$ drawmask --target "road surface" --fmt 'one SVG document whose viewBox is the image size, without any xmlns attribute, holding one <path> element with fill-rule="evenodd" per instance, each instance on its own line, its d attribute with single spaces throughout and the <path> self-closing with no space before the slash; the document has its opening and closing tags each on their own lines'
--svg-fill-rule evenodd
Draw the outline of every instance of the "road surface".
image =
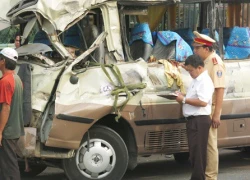
<svg viewBox="0 0 250 180">
<path fill-rule="evenodd" d="M 147 158 L 143 157 L 139 158 L 140 164 L 132 171 L 127 171 L 123 179 L 124 180 L 167 180 L 165 179 L 174 180 L 185 180 L 189 179 L 191 173 L 191 169 L 189 164 L 179 164 L 174 161 L 173 156 L 158 155 L 154 155 Z M 232 150 L 220 149 L 220 159 L 219 176 L 218 180 L 250 180 L 250 153 L 243 153 L 236 150 Z M 53 168 L 48 168 L 38 176 L 34 178 L 22 178 L 22 180 L 66 180 L 64 173 L 61 169 Z"/>
</svg>

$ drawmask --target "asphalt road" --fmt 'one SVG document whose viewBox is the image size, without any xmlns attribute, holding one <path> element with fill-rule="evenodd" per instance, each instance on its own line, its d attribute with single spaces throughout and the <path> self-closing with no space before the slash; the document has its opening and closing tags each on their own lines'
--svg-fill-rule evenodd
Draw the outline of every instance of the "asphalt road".
<svg viewBox="0 0 250 180">
<path fill-rule="evenodd" d="M 179 164 L 174 161 L 173 156 L 155 155 L 147 158 L 140 157 L 139 160 L 140 164 L 132 171 L 127 171 L 123 179 L 124 180 L 188 180 L 191 174 L 191 170 L 188 164 Z M 218 180 L 250 180 L 250 153 L 244 153 L 234 150 L 230 150 L 220 149 L 220 160 L 219 175 Z M 34 178 L 24 178 L 21 180 L 64 180 L 65 178 L 63 171 L 59 169 L 55 168 L 47 168 L 43 173 L 38 176 Z"/>
</svg>

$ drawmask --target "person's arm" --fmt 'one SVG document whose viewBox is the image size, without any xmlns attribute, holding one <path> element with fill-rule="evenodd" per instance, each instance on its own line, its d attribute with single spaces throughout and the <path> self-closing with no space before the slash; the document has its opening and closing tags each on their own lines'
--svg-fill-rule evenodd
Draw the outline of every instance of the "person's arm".
<svg viewBox="0 0 250 180">
<path fill-rule="evenodd" d="M 212 107 L 215 109 L 212 109 L 212 127 L 214 128 L 218 128 L 220 124 L 220 118 L 222 106 L 224 93 L 225 83 L 225 75 L 226 77 L 225 67 L 223 63 L 217 63 L 217 59 L 215 64 L 214 62 L 213 70 L 212 73 L 211 78 L 214 84 L 215 90 L 214 88 L 215 98 L 213 101 L 214 104 L 215 102 L 215 107 Z M 215 58 L 218 59 L 219 61 L 219 58 Z"/>
<path fill-rule="evenodd" d="M 186 98 L 185 103 L 193 106 L 202 107 L 206 107 L 207 105 L 207 103 L 203 101 L 201 101 L 201 100 L 197 98 L 198 99 L 192 98 Z M 176 99 L 177 102 L 181 103 L 183 101 L 184 97 L 183 95 L 179 94 L 177 98 Z"/>
<path fill-rule="evenodd" d="M 3 103 L 2 106 L 2 110 L 0 112 L 0 146 L 2 146 L 2 134 L 5 127 L 7 123 L 9 117 L 10 109 L 10 105 L 6 104 L 8 103 Z"/>
<path fill-rule="evenodd" d="M 185 103 L 193 106 L 202 107 L 206 107 L 208 103 L 205 102 L 200 100 L 200 99 L 187 98 L 185 101 Z"/>
<path fill-rule="evenodd" d="M 175 94 L 179 95 L 186 96 L 186 93 L 179 92 L 181 91 L 179 90 L 180 91 L 175 91 Z"/>
<path fill-rule="evenodd" d="M 215 88 L 216 99 L 215 100 L 215 107 L 212 117 L 212 127 L 214 128 L 218 128 L 220 124 L 220 118 L 222 106 L 224 93 L 224 88 Z"/>
<path fill-rule="evenodd" d="M 187 72 L 186 67 L 184 63 L 178 63 L 178 67 L 179 66 L 186 70 Z"/>
</svg>

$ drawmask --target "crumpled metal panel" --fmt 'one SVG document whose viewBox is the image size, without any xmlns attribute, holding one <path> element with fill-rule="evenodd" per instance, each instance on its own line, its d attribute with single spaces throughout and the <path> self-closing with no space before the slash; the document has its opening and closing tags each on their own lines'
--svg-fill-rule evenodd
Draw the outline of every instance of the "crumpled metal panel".
<svg viewBox="0 0 250 180">
<path fill-rule="evenodd" d="M 124 58 L 123 49 L 121 45 L 122 43 L 121 36 L 120 23 L 118 11 L 116 2 L 114 0 L 113 2 L 109 2 L 104 5 L 106 6 L 102 6 L 101 9 L 103 13 L 104 22 L 105 26 L 105 30 L 108 34 L 107 39 L 107 44 L 109 51 L 113 51 L 113 53 L 117 60 L 124 60 Z"/>
<path fill-rule="evenodd" d="M 44 0 L 39 0 L 35 5 L 25 8 L 14 14 L 12 17 L 14 17 L 21 13 L 26 12 L 37 12 L 41 14 L 53 24 L 55 29 L 60 31 L 64 31 L 68 24 L 69 24 L 81 16 L 89 9 L 95 5 L 96 5 L 104 2 L 108 0 L 62 0 L 58 1 Z"/>
<path fill-rule="evenodd" d="M 57 90 L 57 95 L 55 103 L 55 115 L 46 145 L 56 147 L 70 148 L 77 149 L 82 138 L 86 131 L 99 119 L 109 114 L 113 113 L 113 106 L 115 97 L 111 95 L 111 91 L 115 88 L 100 67 L 94 67 L 87 70 L 87 71 L 78 75 L 79 79 L 78 84 L 71 84 L 69 81 L 70 73 L 63 74 Z M 147 81 L 147 63 L 142 60 L 135 63 L 126 63 L 117 65 L 120 70 L 122 76 L 125 84 L 128 85 L 142 83 Z M 89 124 L 62 120 L 57 118 L 58 113 L 70 116 L 92 119 L 93 123 Z M 127 105 L 135 104 L 139 104 L 140 98 L 133 96 Z M 115 84 L 119 84 L 114 75 L 107 67 L 107 70 Z M 118 106 L 122 104 L 127 98 L 123 96 L 118 96 Z"/>
<path fill-rule="evenodd" d="M 8 18 L 6 16 L 7 13 L 11 8 L 12 7 L 20 0 L 1 0 L 1 4 L 0 17 L 0 30 L 2 30 L 10 26 L 10 22 Z"/>
<path fill-rule="evenodd" d="M 28 44 L 20 47 L 16 49 L 17 51 L 19 56 L 30 55 L 34 54 L 38 54 L 48 52 L 53 50 L 48 46 L 48 45 L 40 43 L 36 43 L 32 44 Z"/>
<path fill-rule="evenodd" d="M 106 106 L 113 106 L 114 98 L 111 94 L 111 92 L 114 88 L 110 81 L 105 74 L 103 70 L 99 67 L 94 67 L 87 70 L 87 71 L 78 75 L 79 80 L 77 84 L 71 84 L 69 80 L 70 76 L 71 76 L 71 72 L 66 72 L 62 76 L 61 80 L 58 86 L 57 93 L 55 114 L 66 113 L 68 110 L 70 114 L 70 109 L 64 110 L 66 109 L 60 109 L 58 105 L 70 106 L 75 105 L 79 106 L 79 104 L 98 104 Z M 142 60 L 135 63 L 129 63 L 119 64 L 118 67 L 120 70 L 123 80 L 126 85 L 131 84 L 136 84 L 146 82 L 147 76 L 147 63 Z M 119 84 L 109 68 L 105 68 L 115 83 Z M 124 96 L 120 96 L 118 101 L 118 105 L 123 103 L 126 98 Z M 98 117 L 87 117 L 89 118 L 98 119 L 102 117 L 102 116 Z M 74 111 L 78 111 L 78 107 L 77 109 L 71 109 Z M 95 116 L 94 113 L 90 116 Z"/>
</svg>

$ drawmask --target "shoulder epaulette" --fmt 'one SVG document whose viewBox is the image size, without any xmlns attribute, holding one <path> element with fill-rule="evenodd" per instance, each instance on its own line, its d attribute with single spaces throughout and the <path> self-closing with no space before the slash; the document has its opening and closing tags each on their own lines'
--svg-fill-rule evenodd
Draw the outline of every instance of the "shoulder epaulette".
<svg viewBox="0 0 250 180">
<path fill-rule="evenodd" d="M 216 58 L 215 57 L 213 58 L 212 59 L 214 65 L 218 64 L 218 62 Z"/>
</svg>

